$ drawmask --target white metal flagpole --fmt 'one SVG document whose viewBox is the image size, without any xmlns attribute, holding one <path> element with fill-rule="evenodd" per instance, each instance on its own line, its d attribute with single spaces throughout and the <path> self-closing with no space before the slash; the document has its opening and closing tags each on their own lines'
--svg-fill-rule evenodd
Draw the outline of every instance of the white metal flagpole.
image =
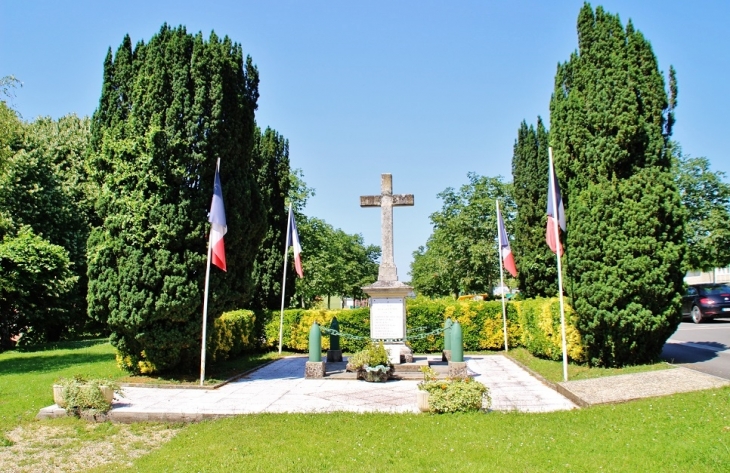
<svg viewBox="0 0 730 473">
<path fill-rule="evenodd" d="M 563 298 L 562 272 L 561 263 L 561 245 L 559 237 L 559 217 L 558 212 L 559 204 L 557 200 L 557 183 L 553 182 L 549 191 L 552 193 L 554 230 L 554 234 L 556 245 L 556 250 L 559 290 L 559 296 L 561 320 L 562 351 L 563 359 L 563 369 L 564 381 L 568 382 L 568 370 L 567 349 L 565 325 L 564 303 Z M 554 171 L 552 152 L 552 148 L 549 146 L 549 159 L 550 181 L 557 178 Z"/>
<path fill-rule="evenodd" d="M 498 247 L 500 267 L 500 290 L 502 294 L 502 303 L 503 323 L 504 341 L 505 351 L 508 351 L 508 338 L 507 331 L 506 308 L 504 289 L 503 262 L 503 258 L 500 233 L 501 233 L 500 225 L 501 217 L 499 204 L 499 200 L 495 200 L 497 216 L 498 238 Z"/>
<path fill-rule="evenodd" d="M 212 247 L 211 242 L 211 237 L 209 234 L 207 261 L 204 291 L 204 300 L 203 313 L 202 332 L 201 355 L 200 380 L 200 386 L 204 385 L 206 357 L 206 348 L 207 326 L 208 293 L 209 287 L 210 264 Z"/>
<path fill-rule="evenodd" d="M 206 359 L 207 318 L 209 285 L 210 268 L 212 248 L 212 225 L 209 231 L 209 235 L 206 272 L 204 290 L 204 299 L 203 314 L 202 331 L 201 354 L 200 385 L 204 385 Z M 216 176 L 219 171 L 220 161 L 219 157 L 216 164 Z"/>
<path fill-rule="evenodd" d="M 283 328 L 284 312 L 285 294 L 286 276 L 287 272 L 288 252 L 292 214 L 292 203 L 290 202 L 287 219 L 287 228 L 284 252 L 284 263 L 282 289 L 281 310 L 280 317 L 279 338 L 278 353 L 282 354 Z"/>
</svg>

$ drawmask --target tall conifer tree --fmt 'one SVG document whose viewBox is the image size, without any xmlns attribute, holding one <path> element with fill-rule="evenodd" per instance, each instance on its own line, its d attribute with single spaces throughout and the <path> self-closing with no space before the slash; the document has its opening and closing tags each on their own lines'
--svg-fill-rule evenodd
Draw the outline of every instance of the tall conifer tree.
<svg viewBox="0 0 730 473">
<path fill-rule="evenodd" d="M 253 264 L 265 227 L 266 212 L 256 181 L 256 165 L 253 155 L 255 126 L 254 117 L 258 96 L 258 73 L 250 58 L 244 58 L 241 46 L 212 32 L 207 42 L 200 33 L 190 36 L 183 27 L 174 28 L 164 25 L 148 43 L 140 42 L 133 48 L 127 35 L 113 57 L 110 51 L 104 62 L 104 79 L 99 106 L 92 119 L 92 150 L 88 165 L 98 193 L 96 209 L 100 220 L 88 240 L 89 312 L 96 319 L 107 322 L 112 331 L 111 341 L 125 366 L 132 371 L 161 371 L 181 365 L 195 367 L 199 359 L 208 223 L 216 160 L 220 158 L 220 171 L 228 228 L 225 239 L 228 273 L 211 269 L 209 321 L 225 310 L 243 307 L 251 297 Z"/>
<path fill-rule="evenodd" d="M 515 142 L 512 163 L 514 198 L 517 209 L 515 223 L 513 251 L 515 255 L 516 264 L 519 269 L 518 275 L 519 287 L 525 297 L 549 297 L 557 294 L 557 272 L 554 255 L 545 244 L 548 161 L 548 133 L 540 117 L 538 117 L 537 129 L 523 121 L 518 131 L 518 136 Z"/>
<path fill-rule="evenodd" d="M 683 217 L 678 190 L 672 178 L 668 143 L 673 117 L 663 78 L 649 42 L 629 22 L 625 29 L 617 16 L 585 4 L 578 17 L 579 48 L 566 63 L 559 64 L 551 104 L 551 135 L 557 175 L 563 187 L 568 225 L 566 242 L 567 282 L 566 288 L 578 315 L 577 325 L 586 344 L 588 358 L 593 365 L 614 366 L 641 363 L 657 359 L 666 340 L 679 324 L 685 246 L 683 240 Z M 672 102 L 676 101 L 676 83 L 672 83 Z"/>
<path fill-rule="evenodd" d="M 284 259 L 284 250 L 288 218 L 287 200 L 290 188 L 290 175 L 289 146 L 288 141 L 274 130 L 267 127 L 262 133 L 258 128 L 256 134 L 255 155 L 258 171 L 257 180 L 264 199 L 268 217 L 266 234 L 260 245 L 254 269 L 255 290 L 251 305 L 255 309 L 276 309 L 280 307 Z M 287 276 L 285 304 L 289 300 L 295 289 L 294 278 L 296 274 L 290 267 Z"/>
</svg>

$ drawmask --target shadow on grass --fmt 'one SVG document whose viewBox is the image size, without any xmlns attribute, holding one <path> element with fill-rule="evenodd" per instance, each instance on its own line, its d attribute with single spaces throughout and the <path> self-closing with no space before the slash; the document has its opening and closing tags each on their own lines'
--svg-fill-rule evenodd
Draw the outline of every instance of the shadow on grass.
<svg viewBox="0 0 730 473">
<path fill-rule="evenodd" d="M 41 352 L 36 355 L 8 358 L 10 359 L 0 360 L 0 375 L 19 374 L 29 373 L 33 372 L 37 373 L 59 371 L 75 365 L 90 364 L 101 362 L 108 362 L 114 360 L 114 354 L 83 353 L 67 353 L 54 355 L 50 356 Z"/>
<path fill-rule="evenodd" d="M 108 343 L 110 339 L 106 338 L 95 338 L 92 339 L 69 341 L 51 342 L 37 345 L 33 345 L 16 347 L 14 351 L 22 353 L 30 353 L 54 350 L 67 349 L 75 349 L 86 348 L 101 344 Z"/>
</svg>

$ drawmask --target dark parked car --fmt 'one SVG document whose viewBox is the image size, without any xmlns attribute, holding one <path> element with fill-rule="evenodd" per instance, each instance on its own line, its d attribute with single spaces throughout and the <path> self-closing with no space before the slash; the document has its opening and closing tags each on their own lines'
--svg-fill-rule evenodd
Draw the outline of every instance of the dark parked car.
<svg viewBox="0 0 730 473">
<path fill-rule="evenodd" d="M 682 304 L 682 313 L 684 317 L 689 316 L 695 324 L 714 318 L 730 318 L 730 285 L 723 283 L 709 283 L 707 284 L 698 284 L 688 286 Z"/>
</svg>

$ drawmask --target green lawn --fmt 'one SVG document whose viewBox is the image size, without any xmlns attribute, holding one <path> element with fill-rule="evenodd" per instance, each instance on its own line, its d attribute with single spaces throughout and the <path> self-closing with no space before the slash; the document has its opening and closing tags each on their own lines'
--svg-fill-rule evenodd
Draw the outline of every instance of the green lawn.
<svg viewBox="0 0 730 473">
<path fill-rule="evenodd" d="M 728 471 L 730 460 L 730 389 L 726 388 L 622 404 L 545 414 L 499 413 L 460 415 L 316 414 L 306 415 L 252 415 L 190 425 L 158 450 L 135 461 L 132 471 L 219 472 L 233 471 L 262 472 L 406 472 L 443 471 L 447 472 L 538 471 L 619 471 L 623 472 L 672 471 L 713 472 Z M 110 471 L 129 471 L 130 467 L 120 465 Z"/>
<path fill-rule="evenodd" d="M 70 377 L 79 374 L 89 378 L 108 378 L 117 379 L 124 374 L 116 366 L 114 350 L 105 340 L 62 343 L 58 348 L 28 352 L 13 351 L 0 353 L 0 433 L 8 430 L 23 422 L 34 419 L 40 409 L 53 403 L 52 386 L 59 377 Z"/>
<path fill-rule="evenodd" d="M 72 418 L 44 421 L 33 420 L 39 409 L 52 403 L 51 386 L 57 377 L 79 375 L 120 379 L 124 374 L 116 368 L 113 349 L 107 343 L 85 342 L 49 350 L 30 352 L 9 352 L 0 354 L 0 434 L 0 464 L 15 464 L 20 472 L 59 468 L 68 471 L 179 471 L 355 472 L 486 471 L 730 471 L 730 387 L 619 404 L 546 414 L 497 413 L 461 415 L 311 414 L 250 415 L 188 425 L 140 424 L 133 425 L 91 424 Z M 613 373 L 585 368 L 584 377 Z M 74 439 L 64 445 L 61 439 Z"/>
<path fill-rule="evenodd" d="M 659 362 L 654 364 L 630 366 L 619 368 L 597 368 L 584 365 L 568 364 L 568 380 L 570 381 L 618 375 L 660 370 L 674 368 L 666 362 Z M 524 348 L 509 349 L 509 351 L 505 354 L 552 382 L 563 382 L 563 366 L 562 361 L 556 361 L 541 359 L 536 357 L 531 354 Z"/>
</svg>

